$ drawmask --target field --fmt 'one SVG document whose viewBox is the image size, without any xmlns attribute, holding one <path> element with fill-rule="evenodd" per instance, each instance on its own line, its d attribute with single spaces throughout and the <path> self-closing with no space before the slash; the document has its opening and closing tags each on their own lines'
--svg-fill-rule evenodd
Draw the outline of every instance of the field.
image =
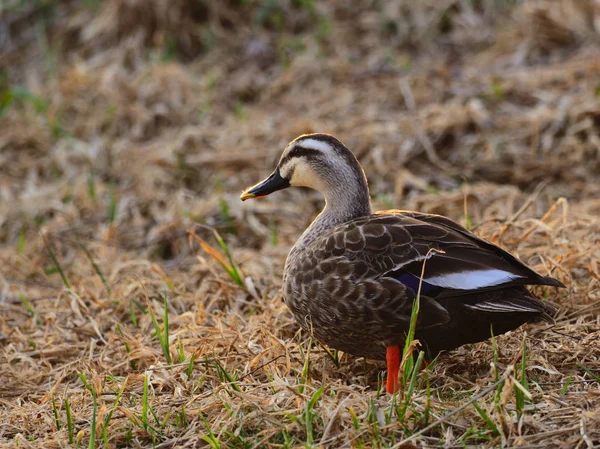
<svg viewBox="0 0 600 449">
<path fill-rule="evenodd" d="M 231 0 L 215 2 L 184 0 L 4 0 L 0 6 L 0 444 L 8 448 L 125 448 L 282 448 L 301 447 L 416 448 L 445 447 L 600 448 L 600 4 L 593 0 L 451 0 L 393 1 Z M 380 390 L 385 364 L 329 351 L 298 328 L 281 298 L 281 274 L 287 252 L 323 205 L 317 192 L 292 188 L 257 201 L 239 202 L 240 191 L 269 175 L 287 142 L 306 132 L 331 132 L 353 150 L 366 170 L 375 209 L 407 209 L 444 214 L 507 249 L 541 273 L 559 278 L 567 289 L 536 288 L 534 292 L 561 310 L 553 323 L 535 323 L 494 339 L 443 354 L 393 398 Z"/>
</svg>

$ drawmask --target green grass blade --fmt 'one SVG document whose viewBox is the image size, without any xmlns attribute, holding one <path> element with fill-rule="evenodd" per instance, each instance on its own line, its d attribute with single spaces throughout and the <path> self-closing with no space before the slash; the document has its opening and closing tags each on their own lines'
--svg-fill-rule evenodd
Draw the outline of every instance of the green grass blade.
<svg viewBox="0 0 600 449">
<path fill-rule="evenodd" d="M 232 256 L 226 244 L 220 235 L 217 231 L 213 229 L 213 232 L 218 243 L 221 248 L 225 254 L 229 263 L 230 269 L 226 269 L 236 284 L 242 286 L 244 285 L 243 279 L 239 269 L 234 261 Z"/>
<path fill-rule="evenodd" d="M 414 368 L 414 360 L 412 354 L 412 350 L 416 329 L 416 325 L 420 308 L 420 298 L 426 265 L 429 255 L 433 252 L 441 252 L 431 248 L 427 253 L 423 261 L 422 267 L 417 293 L 412 307 L 409 328 L 406 338 L 402 356 L 404 365 L 403 378 L 404 383 L 407 382 Z"/>
<path fill-rule="evenodd" d="M 167 361 L 170 364 L 172 364 L 172 359 L 169 346 L 169 316 L 167 295 L 165 291 L 163 298 L 164 305 L 163 324 L 163 335 L 161 340 Z"/>
<path fill-rule="evenodd" d="M 96 430 L 97 408 L 97 393 L 93 386 L 87 380 L 84 374 L 80 372 L 78 375 L 84 386 L 90 393 L 92 396 L 93 401 L 93 405 L 92 420 L 90 426 L 90 438 L 88 446 L 88 449 L 95 449 L 96 445 Z"/>
<path fill-rule="evenodd" d="M 115 187 L 115 183 L 111 182 L 109 190 L 108 205 L 108 222 L 112 225 L 116 219 L 118 203 L 116 198 Z"/>
<path fill-rule="evenodd" d="M 182 404 L 181 409 L 181 411 L 179 415 L 180 425 L 183 428 L 187 428 L 188 424 L 187 416 L 186 413 L 185 408 L 185 404 Z"/>
<path fill-rule="evenodd" d="M 104 422 L 104 428 L 105 430 L 108 426 L 111 420 L 114 413 L 118 407 L 122 396 L 126 387 L 128 378 L 125 378 L 125 379 L 118 393 L 117 394 L 115 401 L 112 408 L 107 415 Z"/>
<path fill-rule="evenodd" d="M 93 408 L 92 419 L 90 427 L 90 438 L 88 446 L 88 449 L 95 449 L 96 445 L 96 430 L 97 408 L 97 401 L 96 394 L 92 394 L 93 402 Z"/>
<path fill-rule="evenodd" d="M 307 441 L 307 445 L 312 446 L 314 443 L 314 436 L 313 421 L 315 417 L 314 407 L 323 394 L 325 390 L 324 385 L 318 390 L 316 391 L 308 402 L 307 402 L 304 414 L 304 422 L 306 430 Z"/>
<path fill-rule="evenodd" d="M 218 439 L 214 434 L 212 431 L 211 427 L 207 420 L 202 416 L 200 416 L 201 419 L 205 427 L 207 433 L 208 434 L 200 436 L 202 440 L 209 444 L 212 449 L 219 449 L 221 448 L 220 443 Z"/>
<path fill-rule="evenodd" d="M 416 364 L 414 366 L 412 374 L 406 395 L 405 400 L 407 406 L 410 404 L 415 387 L 420 368 L 423 362 L 425 353 L 423 351 L 419 351 Z"/>
<path fill-rule="evenodd" d="M 148 374 L 146 371 L 144 374 L 143 397 L 142 395 L 142 413 L 141 420 L 144 428 L 147 432 L 148 430 L 148 378 Z"/>
<path fill-rule="evenodd" d="M 221 381 L 221 382 L 230 384 L 235 391 L 242 392 L 238 384 L 236 379 L 230 375 L 226 369 L 220 364 L 218 360 L 214 359 L 214 363 L 217 370 L 217 373 Z"/>
<path fill-rule="evenodd" d="M 520 388 L 517 386 L 514 387 L 516 404 L 516 408 L 519 416 L 523 414 L 526 401 L 526 396 L 525 391 L 529 392 L 529 388 L 528 381 L 526 371 L 527 360 L 526 349 L 526 332 L 523 336 L 522 347 L 522 352 L 520 365 L 517 369 L 518 373 L 520 376 L 519 382 L 522 388 Z"/>
<path fill-rule="evenodd" d="M 132 322 L 133 325 L 137 327 L 138 325 L 137 317 L 133 308 L 133 303 L 131 302 L 130 301 L 129 306 L 130 318 Z"/>
<path fill-rule="evenodd" d="M 19 238 L 17 248 L 17 254 L 22 255 L 24 251 L 25 247 L 26 239 L 26 234 L 25 229 L 21 229 L 21 230 L 19 234 Z"/>
<path fill-rule="evenodd" d="M 87 191 L 88 195 L 92 202 L 96 203 L 96 193 L 95 180 L 93 172 L 91 171 L 88 177 L 87 182 Z"/>
<path fill-rule="evenodd" d="M 309 375 L 310 356 L 310 350 L 312 343 L 312 339 L 309 338 L 308 343 L 308 349 L 305 355 L 304 360 L 303 369 L 301 375 L 300 384 L 298 387 L 298 392 L 302 394 L 304 391 L 307 384 L 308 379 Z"/>
<path fill-rule="evenodd" d="M 577 366 L 582 370 L 589 375 L 598 382 L 600 382 L 600 376 L 589 369 L 582 364 L 581 363 L 577 363 Z"/>
<path fill-rule="evenodd" d="M 42 232 L 42 238 L 44 245 L 48 252 L 54 264 L 56 269 L 59 273 L 65 286 L 68 290 L 72 290 L 70 284 L 52 249 L 47 240 L 46 236 Z"/>
<path fill-rule="evenodd" d="M 22 303 L 26 309 L 30 317 L 35 317 L 35 313 L 32 306 L 31 305 L 23 294 L 24 293 L 19 292 L 19 297 Z"/>
<path fill-rule="evenodd" d="M 573 375 L 570 375 L 567 379 L 565 383 L 563 385 L 561 389 L 560 394 L 561 397 L 564 396 L 568 388 L 572 381 L 573 381 L 574 377 Z"/>
<path fill-rule="evenodd" d="M 473 402 L 473 405 L 476 410 L 485 423 L 495 436 L 499 436 L 501 434 L 500 433 L 497 426 L 496 425 L 491 419 L 487 413 L 481 408 L 478 406 L 477 402 Z"/>
<path fill-rule="evenodd" d="M 146 308 L 150 314 L 153 325 L 162 350 L 168 364 L 172 366 L 172 358 L 170 352 L 169 344 L 168 321 L 168 305 L 167 298 L 165 292 L 164 299 L 164 307 L 163 326 L 162 330 L 157 320 L 153 310 L 150 305 Z"/>
<path fill-rule="evenodd" d="M 61 425 L 59 417 L 58 409 L 57 408 L 55 398 L 53 394 L 51 397 L 51 399 L 54 417 L 55 419 L 55 423 L 57 430 L 60 430 L 61 429 Z"/>
<path fill-rule="evenodd" d="M 74 425 L 71 410 L 70 405 L 67 399 L 65 399 L 64 402 L 66 416 L 67 422 L 67 426 L 69 438 L 69 440 L 68 438 L 69 444 L 73 444 L 74 440 Z"/>
<path fill-rule="evenodd" d="M 359 431 L 360 425 L 358 418 L 355 411 L 351 405 L 348 409 L 349 414 L 350 413 L 352 420 L 354 429 Z"/>
<path fill-rule="evenodd" d="M 192 372 L 193 374 L 194 364 L 197 356 L 194 352 L 190 358 L 188 365 L 186 369 L 186 375 L 189 381 L 190 378 L 191 380 Z"/>
<path fill-rule="evenodd" d="M 91 264 L 94 270 L 100 279 L 109 295 L 113 292 L 112 291 L 99 267 L 96 263 L 88 249 L 82 244 L 78 241 L 78 245 L 82 250 Z"/>
</svg>

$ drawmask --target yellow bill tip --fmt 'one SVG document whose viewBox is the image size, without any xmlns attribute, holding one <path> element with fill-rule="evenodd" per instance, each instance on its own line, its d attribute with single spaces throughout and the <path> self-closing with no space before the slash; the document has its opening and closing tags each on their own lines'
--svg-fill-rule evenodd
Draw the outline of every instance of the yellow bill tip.
<svg viewBox="0 0 600 449">
<path fill-rule="evenodd" d="M 246 191 L 244 191 L 240 196 L 240 200 L 243 201 L 254 197 L 254 195 L 250 194 Z"/>
</svg>

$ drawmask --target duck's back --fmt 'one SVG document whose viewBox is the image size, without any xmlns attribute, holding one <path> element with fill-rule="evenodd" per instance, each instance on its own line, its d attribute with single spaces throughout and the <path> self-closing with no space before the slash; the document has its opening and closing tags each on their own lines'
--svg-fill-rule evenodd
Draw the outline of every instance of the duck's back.
<svg viewBox="0 0 600 449">
<path fill-rule="evenodd" d="M 557 280 L 539 275 L 502 249 L 477 237 L 459 225 L 444 217 L 405 211 L 385 211 L 348 221 L 312 238 L 311 243 L 293 249 L 288 257 L 284 274 L 284 299 L 302 326 L 331 347 L 360 356 L 382 359 L 388 346 L 402 344 L 408 326 L 413 303 L 420 286 L 420 307 L 417 336 L 433 356 L 441 350 L 452 349 L 466 343 L 480 341 L 490 337 L 490 325 L 496 334 L 508 331 L 536 318 L 552 314 L 555 309 L 533 297 L 523 286 L 532 284 L 562 286 Z"/>
</svg>

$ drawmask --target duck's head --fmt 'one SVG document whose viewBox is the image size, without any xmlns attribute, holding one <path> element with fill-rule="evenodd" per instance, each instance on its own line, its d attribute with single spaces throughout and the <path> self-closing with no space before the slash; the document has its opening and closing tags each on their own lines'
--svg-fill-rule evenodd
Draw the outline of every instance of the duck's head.
<svg viewBox="0 0 600 449">
<path fill-rule="evenodd" d="M 279 190 L 292 186 L 299 186 L 312 188 L 322 193 L 326 198 L 332 200 L 343 195 L 352 195 L 356 198 L 366 195 L 366 200 L 368 204 L 368 193 L 367 182 L 362 168 L 353 154 L 345 145 L 336 138 L 327 134 L 306 134 L 295 139 L 286 146 L 277 166 L 271 175 L 261 182 L 245 190 L 240 197 L 242 201 L 247 199 L 263 197 Z"/>
</svg>

